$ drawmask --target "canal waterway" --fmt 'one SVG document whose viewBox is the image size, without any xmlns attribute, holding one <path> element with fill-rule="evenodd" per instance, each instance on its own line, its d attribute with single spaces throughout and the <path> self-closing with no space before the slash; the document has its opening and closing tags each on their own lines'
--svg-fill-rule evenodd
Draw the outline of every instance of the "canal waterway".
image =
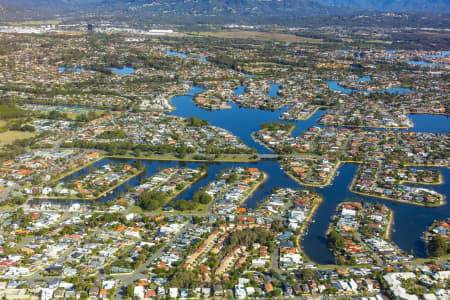
<svg viewBox="0 0 450 300">
<path fill-rule="evenodd" d="M 172 103 L 176 109 L 171 114 L 182 117 L 189 117 L 193 116 L 208 121 L 213 125 L 229 130 L 248 145 L 257 149 L 259 153 L 271 153 L 266 148 L 253 141 L 250 135 L 259 129 L 260 124 L 279 120 L 280 115 L 286 108 L 273 111 L 267 111 L 255 109 L 241 108 L 230 101 L 231 109 L 216 111 L 208 111 L 195 106 L 192 101 L 194 95 L 203 89 L 194 86 L 186 95 L 173 97 Z M 332 255 L 326 246 L 326 238 L 325 233 L 338 204 L 344 200 L 355 199 L 356 195 L 350 191 L 349 187 L 358 167 L 356 164 L 344 164 L 339 170 L 331 185 L 317 191 L 323 195 L 324 201 L 318 209 L 314 218 L 302 240 L 303 247 L 307 255 L 314 261 L 321 264 L 330 264 L 334 262 Z M 363 201 L 377 201 L 385 204 L 394 211 L 394 221 L 392 239 L 399 247 L 410 254 L 411 249 L 416 257 L 427 257 L 425 244 L 421 239 L 422 232 L 435 220 L 448 217 L 450 213 L 450 207 L 449 203 L 437 208 L 428 208 L 367 197 Z M 208 174 L 182 193 L 176 199 L 191 199 L 194 192 L 210 183 L 223 169 L 238 166 L 254 166 L 265 172 L 268 176 L 267 180 L 254 192 L 244 205 L 252 209 L 269 194 L 274 187 L 286 187 L 297 188 L 301 186 L 285 174 L 276 161 L 262 161 L 253 163 L 208 163 Z M 99 200 L 106 202 L 116 198 L 126 191 L 127 186 L 137 186 L 142 176 L 150 177 L 163 168 L 177 166 L 195 168 L 206 163 L 194 162 L 162 161 L 142 161 L 146 166 L 147 172 L 128 181 L 111 193 Z M 415 125 L 411 130 L 423 132 L 433 132 L 450 131 L 450 121 L 447 117 L 438 115 L 410 115 Z M 294 137 L 311 126 L 318 126 L 317 121 L 324 112 L 320 110 L 306 121 L 291 122 L 298 126 L 293 133 Z M 440 168 L 446 183 L 432 188 L 445 195 L 450 195 L 450 169 Z M 104 159 L 95 163 L 94 167 L 109 163 L 133 163 L 135 160 L 116 160 Z M 89 166 L 62 180 L 66 181 L 79 175 L 89 173 Z M 273 86 L 270 92 L 273 96 L 277 96 L 278 86 Z M 234 93 L 245 93 L 245 88 L 241 85 Z"/>
<path fill-rule="evenodd" d="M 258 153 L 265 154 L 272 153 L 268 149 L 253 140 L 251 134 L 259 130 L 259 126 L 263 123 L 279 121 L 280 114 L 285 111 L 288 107 L 272 111 L 238 107 L 234 102 L 229 102 L 231 109 L 211 111 L 200 108 L 194 105 L 192 101 L 193 96 L 203 90 L 198 87 L 193 87 L 186 95 L 173 97 L 171 100 L 176 109 L 172 114 L 182 117 L 189 117 L 194 116 L 200 119 L 209 121 L 211 125 L 225 128 L 238 137 L 250 147 L 257 149 Z M 309 127 L 317 125 L 317 121 L 323 113 L 323 111 L 319 111 L 307 121 L 299 121 L 294 123 L 297 127 L 293 134 L 295 135 L 300 133 Z M 269 92 L 269 95 L 274 96 L 277 94 L 279 87 L 273 86 Z M 237 94 L 246 92 L 244 86 L 239 86 L 235 92 Z"/>
<path fill-rule="evenodd" d="M 111 71 L 116 75 L 128 75 L 132 74 L 135 70 L 136 69 L 132 68 L 124 66 L 124 67 L 120 69 L 118 68 L 110 68 Z M 80 68 L 71 68 L 59 67 L 58 70 L 59 72 L 63 72 L 70 71 L 79 72 L 86 71 L 86 69 Z"/>
<path fill-rule="evenodd" d="M 323 202 L 316 212 L 314 220 L 309 226 L 302 240 L 303 249 L 310 259 L 321 264 L 330 264 L 334 262 L 332 254 L 326 247 L 326 231 L 338 204 L 343 201 L 359 199 L 366 201 L 383 203 L 393 210 L 394 216 L 392 239 L 399 247 L 409 253 L 412 249 L 415 257 L 427 257 L 425 244 L 421 239 L 422 232 L 436 219 L 444 219 L 450 215 L 450 207 L 448 200 L 444 206 L 436 208 L 428 208 L 369 197 L 360 197 L 350 191 L 349 187 L 358 167 L 358 164 L 346 164 L 340 167 L 338 174 L 333 180 L 331 185 L 317 191 L 323 195 Z M 222 170 L 234 167 L 257 167 L 268 175 L 267 179 L 251 196 L 246 202 L 244 206 L 254 208 L 269 195 L 274 187 L 283 187 L 298 188 L 302 186 L 285 174 L 276 161 L 261 161 L 252 163 L 232 163 L 224 162 L 208 163 L 208 174 L 178 196 L 175 199 L 191 199 L 193 194 L 200 188 L 207 186 Z M 183 167 L 196 168 L 206 163 L 199 162 L 154 161 L 141 161 L 146 167 L 146 173 L 136 177 L 123 184 L 113 192 L 101 198 L 100 201 L 105 202 L 113 200 L 126 193 L 127 186 L 134 187 L 139 184 L 141 177 L 149 177 L 155 174 L 160 170 L 169 167 Z M 439 168 L 443 175 L 445 181 L 443 185 L 432 187 L 436 191 L 446 195 L 450 195 L 450 170 L 445 168 Z M 135 160 L 104 159 L 94 164 L 100 166 L 105 164 L 134 163 Z M 89 173 L 89 168 L 87 167 L 66 178 L 65 180 Z"/>
<path fill-rule="evenodd" d="M 227 129 L 240 138 L 251 147 L 255 147 L 259 153 L 266 153 L 271 152 L 264 147 L 253 141 L 249 134 L 258 130 L 260 124 L 268 122 L 279 121 L 278 117 L 287 108 L 271 111 L 241 108 L 230 101 L 231 109 L 216 111 L 209 111 L 196 107 L 192 102 L 192 96 L 202 90 L 195 87 L 186 95 L 172 98 L 172 102 L 176 109 L 172 114 L 185 117 L 194 116 L 204 120 L 208 120 L 211 124 Z M 323 264 L 333 263 L 332 255 L 326 246 L 326 238 L 325 233 L 330 220 L 336 209 L 337 203 L 357 196 L 348 189 L 355 174 L 358 166 L 354 164 L 346 164 L 341 167 L 338 174 L 330 185 L 322 189 L 317 189 L 324 197 L 323 203 L 317 211 L 314 221 L 309 227 L 302 242 L 305 252 L 313 261 Z M 384 203 L 394 211 L 394 220 L 392 239 L 399 247 L 409 253 L 411 249 L 416 257 L 427 257 L 426 248 L 421 236 L 424 230 L 436 219 L 448 217 L 450 213 L 450 207 L 447 200 L 446 205 L 436 208 L 428 208 L 374 198 L 365 197 L 366 201 L 378 201 Z M 256 191 L 246 203 L 247 207 L 255 207 L 256 203 L 263 200 L 270 192 L 272 188 L 277 186 L 288 187 L 298 187 L 299 185 L 284 174 L 277 162 L 260 162 L 256 165 L 270 176 L 261 188 Z M 450 121 L 447 116 L 414 114 L 409 116 L 412 120 L 415 126 L 409 130 L 420 132 L 450 132 Z M 291 122 L 298 126 L 293 133 L 294 137 L 311 126 L 318 126 L 317 121 L 324 112 L 320 111 L 306 121 Z M 444 184 L 432 188 L 446 195 L 450 195 L 450 169 L 440 168 L 445 180 Z M 206 184 L 213 178 L 209 178 L 198 182 L 191 190 L 179 196 L 179 198 L 188 199 L 197 188 Z M 408 93 L 413 91 L 406 89 L 391 89 L 390 92 Z M 245 92 L 245 88 L 241 86 L 236 90 L 237 94 Z M 220 168 L 231 165 L 229 164 L 219 164 Z"/>
</svg>

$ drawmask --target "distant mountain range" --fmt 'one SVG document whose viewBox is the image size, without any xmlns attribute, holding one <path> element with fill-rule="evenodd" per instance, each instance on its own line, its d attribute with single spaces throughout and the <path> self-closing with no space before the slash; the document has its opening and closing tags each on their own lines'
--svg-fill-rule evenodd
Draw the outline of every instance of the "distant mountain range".
<svg viewBox="0 0 450 300">
<path fill-rule="evenodd" d="M 29 20 L 34 19 L 45 18 L 51 16 L 46 10 L 37 10 L 30 6 L 26 6 L 11 4 L 6 4 L 3 2 L 14 2 L 12 1 L 0 1 L 0 22 L 3 21 Z"/>
<path fill-rule="evenodd" d="M 45 9 L 64 8 L 83 7 L 89 5 L 93 5 L 105 2 L 105 0 L 0 0 L 0 4 L 6 4 L 24 7 L 29 8 L 43 8 Z"/>
<path fill-rule="evenodd" d="M 19 16 L 21 8 L 26 16 L 34 13 L 29 10 L 50 12 L 61 14 L 73 13 L 78 11 L 93 12 L 99 15 L 113 15 L 118 16 L 122 15 L 161 16 L 165 17 L 176 16 L 191 16 L 200 17 L 204 16 L 231 17 L 295 17 L 345 15 L 369 10 L 392 11 L 416 11 L 446 13 L 450 13 L 450 0 L 0 0 L 4 12 L 0 11 L 0 18 L 8 17 L 8 12 L 12 11 Z"/>
<path fill-rule="evenodd" d="M 341 8 L 325 5 L 309 0 L 165 0 L 105 0 L 98 6 L 107 9 L 120 9 L 135 12 L 148 13 L 162 15 L 221 16 L 299 16 L 322 15 L 337 14 L 345 12 Z"/>
<path fill-rule="evenodd" d="M 383 11 L 387 11 L 406 12 L 404 11 L 420 12 L 450 13 L 450 0 L 312 0 L 325 5 L 340 6 L 345 6 L 353 8 L 364 9 L 376 10 Z"/>
<path fill-rule="evenodd" d="M 45 14 L 45 12 L 62 13 L 69 11 L 80 10 L 89 10 L 93 9 L 98 5 L 104 2 L 106 0 L 0 0 L 0 5 L 2 5 L 7 9 L 15 9 L 16 13 L 21 10 L 28 11 L 34 10 L 34 14 Z"/>
<path fill-rule="evenodd" d="M 100 6 L 109 8 L 113 7 L 130 10 L 135 10 L 142 9 L 156 13 L 183 15 L 189 14 L 194 15 L 256 15 L 267 14 L 271 16 L 297 16 L 314 15 L 343 14 L 355 11 L 368 10 L 391 11 L 406 12 L 404 11 L 450 13 L 450 0 L 103 0 L 100 4 Z M 73 0 L 76 2 L 97 2 L 100 0 Z"/>
</svg>

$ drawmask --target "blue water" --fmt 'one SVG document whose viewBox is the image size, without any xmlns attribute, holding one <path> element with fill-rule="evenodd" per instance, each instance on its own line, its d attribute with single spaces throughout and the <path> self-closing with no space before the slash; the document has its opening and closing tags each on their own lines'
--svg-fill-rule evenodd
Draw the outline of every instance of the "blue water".
<svg viewBox="0 0 450 300">
<path fill-rule="evenodd" d="M 240 95 L 245 93 L 245 86 L 241 85 L 240 85 L 235 89 L 234 94 L 235 95 Z"/>
<path fill-rule="evenodd" d="M 332 255 L 326 246 L 326 239 L 325 234 L 332 216 L 335 212 L 337 205 L 345 200 L 350 200 L 357 196 L 349 190 L 350 185 L 358 166 L 354 164 L 346 164 L 339 169 L 340 174 L 335 178 L 332 185 L 317 191 L 323 194 L 324 200 L 322 204 L 316 212 L 315 223 L 311 223 L 302 242 L 303 248 L 309 258 L 316 262 L 323 264 L 333 264 L 334 260 Z M 377 202 L 383 203 L 393 210 L 394 218 L 393 230 L 391 237 L 394 242 L 403 250 L 409 253 L 412 248 L 414 252 L 414 256 L 419 257 L 427 257 L 425 244 L 420 238 L 424 230 L 433 223 L 434 220 L 447 218 L 450 214 L 450 206 L 448 202 L 443 206 L 436 208 L 428 208 L 369 197 L 363 197 L 364 201 Z M 450 170 L 446 168 L 439 168 L 444 177 L 445 184 L 434 187 L 433 189 L 448 196 L 450 192 Z"/>
<path fill-rule="evenodd" d="M 401 95 L 402 94 L 415 93 L 415 91 L 408 88 L 391 88 L 389 89 L 380 91 L 383 92 L 387 92 L 393 94 L 397 93 Z"/>
<path fill-rule="evenodd" d="M 170 50 L 166 50 L 165 54 L 166 53 L 168 55 L 175 56 L 179 56 L 184 58 L 188 58 L 189 56 L 187 54 L 179 52 L 174 52 Z"/>
<path fill-rule="evenodd" d="M 338 204 L 343 201 L 362 199 L 349 190 L 350 185 L 358 167 L 356 164 L 345 164 L 339 168 L 339 175 L 335 177 L 331 185 L 317 191 L 323 195 L 324 201 L 315 214 L 315 222 L 311 223 L 302 241 L 303 248 L 310 259 L 321 264 L 332 264 L 334 260 L 332 255 L 326 246 L 326 240 L 325 233 Z M 408 252 L 412 249 L 416 257 L 426 257 L 426 246 L 420 238 L 424 230 L 436 219 L 446 218 L 450 213 L 450 206 L 448 202 L 443 206 L 436 208 L 428 208 L 400 203 L 369 197 L 361 197 L 365 201 L 385 203 L 394 213 L 394 221 L 392 239 L 400 248 Z M 265 199 L 275 187 L 284 187 L 297 188 L 302 187 L 285 174 L 276 161 L 261 161 L 252 163 L 229 163 L 225 162 L 207 163 L 208 169 L 208 174 L 174 199 L 184 199 L 189 200 L 199 188 L 207 186 L 223 169 L 240 166 L 245 167 L 256 167 L 265 172 L 268 176 L 267 180 L 258 188 L 246 202 L 244 206 L 251 208 L 255 208 L 257 204 Z M 127 186 L 138 186 L 141 176 L 149 177 L 157 173 L 160 169 L 177 166 L 182 167 L 196 168 L 206 164 L 201 162 L 154 161 L 140 161 L 147 167 L 147 173 L 134 178 L 123 184 L 111 194 L 99 199 L 104 202 L 116 199 L 126 192 Z M 445 168 L 438 168 L 443 174 L 445 182 L 443 185 L 432 187 L 438 192 L 448 195 L 450 191 L 450 170 Z M 116 160 L 104 159 L 94 165 L 99 166 L 109 163 L 134 163 L 136 160 Z M 88 173 L 88 167 L 65 179 Z"/>
<path fill-rule="evenodd" d="M 122 69 L 116 68 L 110 68 L 114 73 L 115 74 L 124 75 L 128 75 L 134 72 L 135 70 L 134 68 L 124 67 Z M 71 71 L 81 72 L 82 71 L 86 71 L 86 69 L 80 68 L 72 68 L 58 67 L 58 71 L 60 72 Z"/>
<path fill-rule="evenodd" d="M 192 102 L 192 95 L 202 90 L 194 87 L 188 96 L 181 96 L 172 98 L 172 102 L 176 109 L 173 113 L 178 116 L 195 116 L 201 119 L 206 119 L 212 124 L 229 130 L 240 138 L 251 147 L 255 147 L 259 153 L 271 153 L 267 149 L 254 142 L 248 135 L 258 129 L 259 124 L 268 122 L 277 121 L 280 114 L 284 109 L 271 112 L 252 109 L 240 108 L 230 101 L 231 109 L 212 112 L 198 108 Z M 333 257 L 326 247 L 326 241 L 325 232 L 338 203 L 356 195 L 350 191 L 349 187 L 357 169 L 357 165 L 347 164 L 339 169 L 340 174 L 336 177 L 331 185 L 322 189 L 318 189 L 318 193 L 323 193 L 324 201 L 317 211 L 316 222 L 311 224 L 303 243 L 306 253 L 315 261 L 322 264 L 333 263 Z M 450 208 L 448 204 L 438 208 L 427 208 L 371 198 L 371 201 L 379 201 L 385 203 L 394 210 L 395 221 L 392 239 L 402 249 L 408 252 L 413 249 L 416 256 L 425 258 L 426 254 L 425 244 L 419 239 L 423 231 L 437 218 L 450 215 Z M 269 192 L 271 187 L 281 186 L 286 187 L 298 187 L 299 185 L 287 177 L 276 162 L 260 162 L 255 165 L 270 175 L 262 188 L 258 189 L 255 193 L 247 202 L 248 207 L 253 207 L 258 201 L 262 201 Z M 450 131 L 450 121 L 447 116 L 437 115 L 427 115 L 417 114 L 410 116 L 416 126 L 410 130 L 421 132 L 439 132 L 443 130 Z M 302 131 L 312 126 L 318 126 L 317 121 L 325 111 L 318 111 L 310 120 L 293 122 L 298 128 L 292 132 L 294 136 L 300 135 Z M 435 187 L 437 191 L 449 196 L 450 188 L 450 170 L 441 168 L 445 179 L 445 184 Z M 184 199 L 189 199 L 199 186 L 206 185 L 210 180 L 206 179 L 200 182 L 187 193 L 178 197 Z M 234 93 L 239 94 L 244 92 L 244 87 L 240 85 Z M 224 163 L 215 165 L 230 166 Z"/>
<path fill-rule="evenodd" d="M 182 117 L 189 117 L 194 116 L 203 120 L 208 120 L 210 124 L 224 128 L 228 130 L 239 138 L 250 147 L 258 149 L 258 153 L 268 154 L 272 152 L 253 140 L 251 134 L 259 130 L 259 125 L 263 123 L 279 121 L 278 116 L 288 108 L 285 107 L 274 112 L 270 111 L 247 108 L 241 108 L 233 102 L 229 102 L 232 108 L 225 110 L 219 110 L 213 111 L 205 110 L 196 106 L 192 102 L 192 96 L 202 91 L 202 89 L 194 86 L 187 95 L 173 97 L 171 100 L 176 109 L 172 114 Z M 313 117 L 306 121 L 293 122 L 297 127 L 294 134 L 298 134 L 311 126 L 315 126 L 317 121 L 324 112 L 319 110 Z M 243 93 L 245 88 L 241 86 L 234 93 Z"/>
<path fill-rule="evenodd" d="M 432 133 L 444 132 L 449 133 L 450 131 L 450 119 L 448 116 L 438 115 L 416 114 L 411 114 L 407 116 L 413 121 L 414 127 L 407 130 L 410 131 Z"/>
<path fill-rule="evenodd" d="M 134 68 L 124 67 L 121 69 L 115 68 L 111 68 L 112 71 L 117 75 L 117 74 L 122 75 L 128 75 L 134 72 L 135 70 Z"/>
<path fill-rule="evenodd" d="M 274 112 L 245 108 L 239 108 L 236 104 L 229 102 L 232 108 L 231 109 L 216 111 L 210 111 L 199 108 L 192 103 L 192 94 L 198 93 L 202 91 L 202 89 L 197 87 L 193 87 L 188 96 L 176 96 L 171 100 L 176 109 L 172 114 L 182 117 L 188 117 L 195 116 L 200 119 L 207 120 L 213 125 L 227 129 L 246 143 L 249 147 L 253 147 L 257 149 L 259 153 L 271 153 L 267 149 L 254 141 L 251 137 L 251 133 L 258 131 L 262 120 L 266 120 L 269 122 L 277 120 L 277 115 L 281 114 L 281 110 Z"/>
<path fill-rule="evenodd" d="M 227 129 L 246 143 L 249 147 L 253 147 L 257 149 L 259 153 L 266 154 L 272 152 L 253 140 L 250 135 L 258 130 L 260 124 L 270 122 L 280 122 L 279 117 L 281 113 L 285 111 L 288 107 L 273 111 L 269 111 L 247 108 L 242 108 L 230 101 L 231 109 L 211 111 L 202 109 L 193 104 L 192 99 L 195 94 L 201 92 L 202 88 L 194 87 L 186 95 L 173 97 L 171 100 L 176 109 L 172 112 L 175 116 L 185 117 L 195 116 L 203 120 L 207 120 L 213 125 Z M 450 131 L 450 121 L 448 117 L 440 115 L 432 115 L 414 114 L 409 116 L 412 120 L 414 124 L 413 128 L 408 129 L 409 131 L 422 132 L 433 132 Z M 303 131 L 313 126 L 319 126 L 317 122 L 323 114 L 324 110 L 318 110 L 312 117 L 305 121 L 288 122 L 295 124 L 296 128 L 293 133 L 293 136 L 298 136 Z M 238 86 L 234 94 L 241 94 L 245 92 L 245 86 Z"/>
<path fill-rule="evenodd" d="M 268 93 L 268 96 L 274 98 L 279 97 L 278 93 L 280 90 L 280 85 L 278 84 L 270 84 L 270 89 Z"/>
<path fill-rule="evenodd" d="M 60 72 L 71 71 L 76 71 L 78 72 L 85 71 L 85 69 L 79 68 L 72 68 L 58 67 L 58 71 Z"/>
<path fill-rule="evenodd" d="M 343 87 L 338 84 L 338 81 L 326 81 L 326 83 L 332 91 L 342 92 L 344 93 L 348 93 L 357 92 L 356 90 L 348 89 Z"/>
<path fill-rule="evenodd" d="M 92 167 L 87 167 L 80 170 L 71 174 L 71 175 L 65 177 L 60 181 L 66 182 L 76 178 L 82 175 L 88 175 L 90 170 L 90 169 L 95 168 L 101 167 L 107 164 L 113 163 L 117 163 L 119 162 L 108 159 L 104 159 L 97 161 L 90 166 Z"/>
<path fill-rule="evenodd" d="M 253 141 L 249 134 L 258 130 L 260 124 L 268 122 L 279 121 L 278 117 L 286 108 L 276 110 L 272 112 L 254 109 L 240 108 L 230 101 L 231 109 L 218 111 L 208 111 L 195 106 L 192 101 L 194 95 L 203 89 L 194 86 L 186 95 L 173 97 L 172 102 L 176 109 L 172 113 L 177 116 L 186 117 L 194 116 L 203 120 L 207 120 L 213 125 L 222 127 L 230 131 L 251 147 L 255 147 L 259 153 L 271 153 L 266 148 Z M 323 204 L 318 208 L 314 223 L 311 223 L 302 243 L 306 253 L 313 261 L 323 264 L 333 263 L 333 257 L 326 247 L 326 241 L 325 232 L 338 203 L 356 196 L 348 188 L 354 176 L 358 166 L 354 164 L 345 164 L 339 170 L 339 175 L 335 177 L 331 186 L 316 190 L 324 196 Z M 413 248 L 416 257 L 426 257 L 425 245 L 420 238 L 423 231 L 436 219 L 448 217 L 450 213 L 450 206 L 448 202 L 443 206 L 436 208 L 428 208 L 366 197 L 366 201 L 378 201 L 384 203 L 394 211 L 395 223 L 393 227 L 392 240 L 402 249 L 408 252 Z M 191 199 L 194 192 L 210 183 L 222 169 L 234 166 L 256 166 L 268 174 L 268 179 L 248 200 L 244 205 L 253 208 L 268 195 L 274 187 L 289 187 L 296 188 L 301 187 L 285 174 L 276 161 L 261 161 L 256 163 L 209 163 L 208 175 L 180 194 L 176 199 Z M 410 116 L 415 124 L 414 131 L 431 132 L 450 131 L 450 122 L 448 117 L 437 115 L 423 115 L 419 114 Z M 205 163 L 166 161 L 143 161 L 147 168 L 147 172 L 144 176 L 153 176 L 160 168 L 177 166 L 195 168 Z M 310 120 L 293 122 L 298 128 L 293 132 L 294 136 L 300 135 L 302 131 L 312 126 L 317 126 L 317 121 L 324 112 L 320 110 Z M 111 194 L 104 197 L 100 201 L 109 201 L 117 198 L 120 194 L 125 192 L 127 185 L 132 186 L 138 185 L 140 178 L 136 177 L 121 186 Z M 450 169 L 440 168 L 445 180 L 444 184 L 432 188 L 445 195 L 450 195 Z M 93 164 L 99 166 L 109 163 L 133 163 L 135 160 L 113 160 L 105 159 Z M 88 168 L 86 168 L 62 180 L 64 180 L 88 173 Z M 245 88 L 239 85 L 234 94 L 240 94 L 245 92 Z"/>
</svg>

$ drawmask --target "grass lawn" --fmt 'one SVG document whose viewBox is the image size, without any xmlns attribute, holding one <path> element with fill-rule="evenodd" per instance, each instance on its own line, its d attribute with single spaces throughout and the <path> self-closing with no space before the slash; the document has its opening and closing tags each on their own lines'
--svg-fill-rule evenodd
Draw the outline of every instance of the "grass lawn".
<svg viewBox="0 0 450 300">
<path fill-rule="evenodd" d="M 56 20 L 45 20 L 41 21 L 33 21 L 15 22 L 9 22 L 8 24 L 13 26 L 30 25 L 45 25 L 49 24 L 52 25 L 56 25 L 60 24 L 60 21 Z"/>
<path fill-rule="evenodd" d="M 141 207 L 137 206 L 134 206 L 129 209 L 129 213 L 131 213 L 140 214 L 144 212 Z"/>
<path fill-rule="evenodd" d="M 153 154 L 155 155 L 146 156 L 120 155 L 106 156 L 106 158 L 127 159 L 155 160 L 159 160 L 166 161 L 164 160 L 175 161 L 179 161 L 200 162 L 198 163 L 205 162 L 247 162 L 258 161 L 258 159 L 253 159 L 249 158 L 253 155 L 249 155 L 241 157 L 238 155 L 223 155 L 216 159 L 196 160 L 192 157 L 180 158 L 176 156 L 168 154 L 169 155 L 163 155 Z"/>
<path fill-rule="evenodd" d="M 444 255 L 446 256 L 438 257 L 420 258 L 416 258 L 409 262 L 406 263 L 424 263 L 436 261 L 444 261 L 450 259 L 450 255 Z"/>
<path fill-rule="evenodd" d="M 322 39 L 318 39 L 301 37 L 291 34 L 271 32 L 248 31 L 246 30 L 221 30 L 223 31 L 203 32 L 197 33 L 202 36 L 208 36 L 220 38 L 251 39 L 265 41 L 276 41 L 296 43 L 310 43 L 319 44 L 323 42 Z"/>
<path fill-rule="evenodd" d="M 200 214 L 207 214 L 207 212 L 208 204 L 199 204 L 196 209 L 192 210 L 179 211 L 179 210 L 164 211 L 163 208 L 157 209 L 158 210 L 148 211 L 155 214 L 160 214 L 165 215 L 163 214 L 180 215 Z M 174 203 L 170 202 L 168 204 L 170 205 Z"/>
<path fill-rule="evenodd" d="M 178 210 L 165 211 L 161 208 L 154 210 L 149 211 L 145 211 L 137 205 L 132 207 L 127 211 L 130 213 L 134 213 L 138 214 L 145 213 L 157 214 L 166 215 L 180 215 L 201 214 L 207 214 L 208 204 L 198 204 L 197 208 L 193 210 L 180 211 Z M 173 204 L 172 200 L 166 204 L 172 205 L 174 205 Z"/>
<path fill-rule="evenodd" d="M 66 112 L 62 112 L 64 113 L 72 120 L 76 120 L 79 115 L 87 114 L 87 111 L 86 113 L 82 113 Z M 95 111 L 97 117 L 99 117 L 104 113 L 107 111 L 101 110 L 94 110 L 94 113 Z"/>
<path fill-rule="evenodd" d="M 6 132 L 0 133 L 0 145 L 3 145 L 10 144 L 17 140 L 22 139 L 30 138 L 35 136 L 39 134 L 37 132 L 33 132 L 13 131 L 8 131 Z"/>
<path fill-rule="evenodd" d="M 12 211 L 18 207 L 15 205 L 8 204 L 0 206 L 0 210 L 3 212 L 10 211 Z"/>
<path fill-rule="evenodd" d="M 374 40 L 368 40 L 365 42 L 369 43 L 384 44 L 388 44 L 388 45 L 392 44 L 392 41 L 375 40 Z"/>
</svg>

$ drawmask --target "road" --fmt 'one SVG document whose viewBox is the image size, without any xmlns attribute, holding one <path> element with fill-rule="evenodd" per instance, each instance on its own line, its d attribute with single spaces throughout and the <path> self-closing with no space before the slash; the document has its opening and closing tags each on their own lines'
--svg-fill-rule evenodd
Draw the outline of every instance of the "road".
<svg viewBox="0 0 450 300">
<path fill-rule="evenodd" d="M 372 252 L 371 248 L 364 242 L 363 241 L 359 232 L 355 232 L 355 236 L 358 242 L 364 246 L 368 251 L 369 253 Z M 379 266 L 383 266 L 384 264 L 383 260 L 374 252 L 372 253 L 373 257 L 377 262 Z"/>
<path fill-rule="evenodd" d="M 62 275 L 58 276 L 46 277 L 42 276 L 42 271 L 46 268 L 52 265 L 62 265 L 68 255 L 71 254 L 74 247 L 72 246 L 66 250 L 65 249 L 64 254 L 54 261 L 42 266 L 33 276 L 26 278 L 23 279 L 28 282 L 33 282 L 42 280 L 48 278 L 55 278 L 62 279 L 66 277 Z"/>
<path fill-rule="evenodd" d="M 170 248 L 177 239 L 185 232 L 192 227 L 193 224 L 189 221 L 181 230 L 168 241 L 143 264 L 134 272 L 132 274 L 120 275 L 112 276 L 116 279 L 121 279 L 121 286 L 117 287 L 117 291 L 114 297 L 117 300 L 123 299 L 125 295 L 127 286 L 135 281 L 140 279 L 147 278 L 147 273 L 148 267 L 152 262 L 156 260 L 163 255 L 166 251 L 166 249 Z"/>
<path fill-rule="evenodd" d="M 10 194 L 20 186 L 16 183 L 14 183 L 14 184 L 3 191 L 0 195 L 0 202 L 3 201 L 5 201 Z"/>
<path fill-rule="evenodd" d="M 281 275 L 282 273 L 282 272 L 279 268 L 279 254 L 280 250 L 279 247 L 275 247 L 274 252 L 273 250 L 271 265 L 272 265 L 272 269 L 277 272 L 277 274 Z"/>
</svg>

